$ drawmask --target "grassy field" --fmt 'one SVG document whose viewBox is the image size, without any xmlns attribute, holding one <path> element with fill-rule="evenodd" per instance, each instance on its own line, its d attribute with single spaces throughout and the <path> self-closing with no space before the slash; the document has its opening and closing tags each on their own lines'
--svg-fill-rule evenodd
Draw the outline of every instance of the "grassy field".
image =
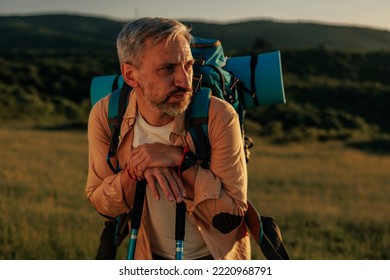
<svg viewBox="0 0 390 280">
<path fill-rule="evenodd" d="M 249 196 L 263 215 L 273 215 L 281 227 L 286 247 L 292 259 L 390 259 L 390 218 L 387 212 L 390 199 L 390 154 L 369 153 L 347 146 L 341 142 L 279 145 L 272 145 L 261 139 L 256 138 L 249 165 L 250 184 Z M 87 200 L 84 192 L 87 170 L 87 140 L 85 131 L 63 131 L 31 129 L 22 127 L 0 127 L 0 259 L 94 259 L 98 242 L 104 219 L 97 214 Z M 254 247 L 252 257 L 262 259 L 261 253 Z"/>
</svg>

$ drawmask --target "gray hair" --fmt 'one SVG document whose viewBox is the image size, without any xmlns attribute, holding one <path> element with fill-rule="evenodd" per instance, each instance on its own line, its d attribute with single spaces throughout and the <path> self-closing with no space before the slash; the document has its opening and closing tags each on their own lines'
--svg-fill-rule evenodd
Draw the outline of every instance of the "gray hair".
<svg viewBox="0 0 390 280">
<path fill-rule="evenodd" d="M 127 24 L 125 26 L 119 34 L 116 41 L 118 56 L 120 64 L 124 63 L 128 63 L 137 68 L 140 66 L 143 53 L 143 49 L 145 41 L 151 38 L 153 41 L 154 46 L 161 41 L 169 42 L 175 39 L 179 35 L 184 35 L 190 44 L 191 42 L 190 28 L 176 20 L 164 18 L 152 18 L 144 17 L 146 18 L 141 18 Z"/>
</svg>

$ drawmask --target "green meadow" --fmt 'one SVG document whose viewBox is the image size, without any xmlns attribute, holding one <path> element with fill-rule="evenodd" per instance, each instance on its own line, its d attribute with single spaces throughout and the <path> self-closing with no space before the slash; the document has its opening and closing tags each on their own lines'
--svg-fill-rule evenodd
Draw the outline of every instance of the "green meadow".
<svg viewBox="0 0 390 280">
<path fill-rule="evenodd" d="M 390 259 L 390 218 L 386 210 L 390 199 L 389 178 L 390 154 L 369 152 L 343 142 L 314 142 L 279 145 L 272 144 L 264 139 L 255 137 L 248 168 L 250 177 L 249 196 L 262 214 L 274 216 L 281 229 L 286 247 L 292 259 L 324 260 L 331 259 L 351 259 Z M 96 213 L 85 196 L 84 189 L 86 180 L 88 157 L 86 132 L 82 130 L 66 130 L 38 129 L 20 125 L 0 127 L 0 259 L 61 259 L 94 259 L 104 219 Z M 255 246 L 252 251 L 253 259 L 265 259 Z M 125 258 L 125 244 L 123 244 L 118 258 Z"/>
</svg>

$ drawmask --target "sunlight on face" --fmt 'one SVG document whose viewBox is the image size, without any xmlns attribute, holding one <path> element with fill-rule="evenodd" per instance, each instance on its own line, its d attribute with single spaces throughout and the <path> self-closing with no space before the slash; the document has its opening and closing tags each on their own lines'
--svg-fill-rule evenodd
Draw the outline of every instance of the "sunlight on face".
<svg viewBox="0 0 390 280">
<path fill-rule="evenodd" d="M 158 109 L 171 116 L 176 116 L 182 113 L 187 109 L 191 99 L 192 93 L 192 72 L 193 60 L 189 44 L 183 36 L 179 36 L 171 42 L 161 42 L 154 46 L 149 42 L 145 43 L 144 60 L 140 68 L 139 84 L 145 99 L 149 104 Z"/>
</svg>

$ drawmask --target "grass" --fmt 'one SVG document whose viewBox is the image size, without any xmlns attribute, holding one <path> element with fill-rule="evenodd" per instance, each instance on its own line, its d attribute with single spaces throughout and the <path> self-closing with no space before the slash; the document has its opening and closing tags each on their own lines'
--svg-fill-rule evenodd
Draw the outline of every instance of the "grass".
<svg viewBox="0 0 390 280">
<path fill-rule="evenodd" d="M 84 193 L 84 189 L 87 171 L 87 147 L 86 134 L 81 132 L 61 132 L 39 131 L 28 129 L 0 129 L 1 148 L 0 177 L 0 259 L 89 259 L 94 257 L 98 240 L 97 233 L 102 225 L 102 221 L 89 204 Z"/>
<path fill-rule="evenodd" d="M 390 155 L 366 152 L 340 142 L 272 145 L 256 137 L 248 167 L 250 179 L 249 196 L 262 214 L 274 216 L 282 231 L 286 247 L 292 259 L 390 259 L 390 218 L 387 214 L 390 192 L 389 185 Z M 85 131 L 70 131 L 40 130 L 20 126 L 16 127 L 0 127 L 0 259 L 94 259 L 104 219 L 97 214 L 87 200 L 84 191 L 87 172 L 87 141 Z M 253 258 L 263 259 L 258 249 L 253 247 Z"/>
<path fill-rule="evenodd" d="M 250 188 L 249 195 L 264 215 L 273 215 L 280 224 L 287 248 L 293 259 L 390 259 L 390 219 L 386 211 L 390 197 L 389 181 L 390 159 L 388 155 L 369 154 L 352 148 L 348 148 L 341 142 L 326 143 L 294 144 L 283 146 L 272 146 L 261 142 L 256 144 L 256 149 L 251 157 L 256 159 L 249 164 Z"/>
</svg>

